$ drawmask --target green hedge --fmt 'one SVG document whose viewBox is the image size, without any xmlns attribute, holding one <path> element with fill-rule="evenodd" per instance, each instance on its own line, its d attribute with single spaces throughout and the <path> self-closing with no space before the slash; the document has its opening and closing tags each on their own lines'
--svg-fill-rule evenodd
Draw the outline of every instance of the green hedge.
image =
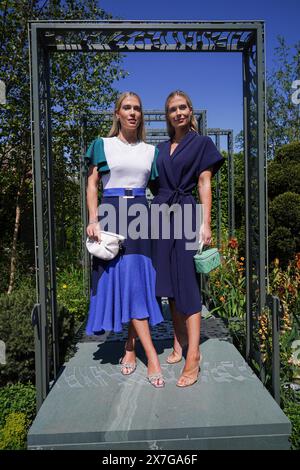
<svg viewBox="0 0 300 470">
<path fill-rule="evenodd" d="M 15 383 L 17 384 L 10 385 L 0 388 L 0 429 L 5 425 L 5 421 L 9 414 L 13 412 L 20 412 L 25 413 L 28 420 L 30 423 L 32 421 L 35 415 L 36 407 L 36 393 L 34 385 L 27 383 L 29 384 Z"/>
<path fill-rule="evenodd" d="M 26 414 L 18 412 L 13 412 L 8 416 L 4 427 L 0 431 L 0 450 L 22 450 L 26 449 L 26 440 L 27 436 L 28 422 Z"/>
<path fill-rule="evenodd" d="M 287 416 L 291 422 L 292 426 L 292 431 L 290 439 L 292 450 L 300 450 L 300 397 L 299 392 L 295 392 L 289 389 L 282 389 L 281 398 L 282 404 L 282 408 L 284 412 Z"/>
<path fill-rule="evenodd" d="M 268 196 L 271 201 L 277 196 L 285 192 L 291 192 L 295 193 L 300 194 L 300 163 L 296 163 L 292 162 L 289 164 L 284 164 L 273 161 L 268 165 Z"/>
<path fill-rule="evenodd" d="M 6 364 L 0 366 L 0 385 L 4 385 L 8 383 L 23 382 L 34 382 L 35 378 L 34 349 L 34 333 L 31 321 L 31 311 L 35 301 L 35 292 L 30 286 L 26 285 L 22 289 L 15 291 L 9 295 L 4 294 L 0 296 L 0 339 L 6 344 Z"/>
<path fill-rule="evenodd" d="M 13 291 L 10 295 L 2 294 L 0 297 L 0 339 L 6 344 L 6 364 L 0 364 L 0 385 L 6 385 L 7 383 L 26 382 L 35 383 L 35 358 L 34 335 L 34 329 L 31 322 L 31 312 L 36 299 L 35 289 L 29 283 L 24 283 L 24 285 L 17 290 Z M 58 303 L 58 318 L 59 340 L 60 363 L 63 363 L 69 347 L 74 344 L 75 332 L 75 322 L 74 313 L 72 313 L 64 306 Z M 49 336 L 49 353 L 51 361 L 52 350 Z"/>
<path fill-rule="evenodd" d="M 290 164 L 291 162 L 296 163 L 300 163 L 300 142 L 296 141 L 282 146 L 276 150 L 274 161 L 280 163 L 286 164 Z"/>
<path fill-rule="evenodd" d="M 26 438 L 29 427 L 35 417 L 36 409 L 36 394 L 35 387 L 31 384 L 26 384 L 19 383 L 12 385 L 8 385 L 4 387 L 0 388 L 0 449 L 7 450 L 26 449 Z"/>
<path fill-rule="evenodd" d="M 270 261 L 274 260 L 274 258 L 279 258 L 282 263 L 285 264 L 293 257 L 296 252 L 300 251 L 300 195 L 292 192 L 285 192 L 277 196 L 269 203 L 269 247 Z"/>
<path fill-rule="evenodd" d="M 276 258 L 280 259 L 281 265 L 286 266 L 296 253 L 300 251 L 300 146 L 300 142 L 293 142 L 277 149 L 274 159 L 268 163 L 268 192 L 269 214 L 269 258 L 271 262 Z"/>
</svg>

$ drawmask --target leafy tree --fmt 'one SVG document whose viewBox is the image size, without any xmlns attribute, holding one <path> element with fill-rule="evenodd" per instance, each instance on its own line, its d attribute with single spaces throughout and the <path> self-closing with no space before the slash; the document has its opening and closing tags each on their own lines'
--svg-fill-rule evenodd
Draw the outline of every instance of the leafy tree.
<svg viewBox="0 0 300 470">
<path fill-rule="evenodd" d="M 279 258 L 285 264 L 294 257 L 295 253 L 300 250 L 300 239 L 299 235 L 300 227 L 300 142 L 293 142 L 277 149 L 274 159 L 268 163 L 268 189 L 269 211 L 269 243 L 270 259 Z"/>
<path fill-rule="evenodd" d="M 285 144 L 300 140 L 300 116 L 299 105 L 294 104 L 292 100 L 292 95 L 295 91 L 292 87 L 293 82 L 300 78 L 300 41 L 291 47 L 287 45 L 285 40 L 282 36 L 278 36 L 278 45 L 275 49 L 275 64 L 272 70 L 267 72 L 267 85 L 266 90 L 267 112 L 266 116 L 267 124 L 267 152 L 268 158 L 273 159 L 277 148 Z M 244 140 L 244 134 L 242 129 L 236 136 L 235 142 L 239 150 L 243 150 Z"/>
<path fill-rule="evenodd" d="M 292 102 L 292 83 L 300 77 L 300 41 L 295 44 L 292 48 L 287 45 L 283 37 L 278 36 L 279 45 L 275 48 L 276 60 L 276 69 L 267 74 L 267 112 L 268 134 L 268 156 L 273 158 L 275 150 L 280 146 L 295 141 L 300 140 L 300 118 L 299 107 Z"/>
<path fill-rule="evenodd" d="M 0 226 L 0 256 L 2 260 L 1 271 L 9 274 L 2 278 L 1 290 L 8 287 L 8 294 L 12 291 L 17 271 L 24 265 L 34 266 L 32 187 L 32 164 L 30 134 L 30 87 L 28 31 L 28 20 L 61 19 L 65 20 L 76 19 L 107 19 L 111 17 L 99 7 L 99 1 L 67 0 L 42 1 L 30 0 L 4 0 L 0 7 L 0 79 L 6 83 L 7 104 L 0 106 L 0 180 L 1 190 L 0 217 L 2 222 Z M 51 62 L 52 119 L 53 131 L 53 150 L 55 182 L 57 226 L 66 228 L 70 222 L 78 223 L 79 199 L 78 175 L 80 154 L 79 141 L 80 132 L 79 113 L 89 109 L 105 110 L 115 101 L 117 93 L 113 86 L 113 82 L 123 77 L 124 73 L 121 68 L 121 57 L 117 54 L 100 53 L 80 54 L 54 52 Z"/>
<path fill-rule="evenodd" d="M 270 259 L 281 256 L 284 263 L 287 263 L 290 258 L 294 255 L 295 251 L 300 251 L 300 194 L 289 192 L 284 192 L 273 199 L 269 205 L 269 225 Z"/>
</svg>

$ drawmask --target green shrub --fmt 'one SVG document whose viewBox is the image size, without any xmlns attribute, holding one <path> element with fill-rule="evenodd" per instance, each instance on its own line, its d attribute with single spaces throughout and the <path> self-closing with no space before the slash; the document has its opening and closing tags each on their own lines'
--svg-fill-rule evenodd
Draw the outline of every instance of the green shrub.
<svg viewBox="0 0 300 470">
<path fill-rule="evenodd" d="M 276 258 L 280 259 L 282 265 L 286 265 L 293 256 L 296 251 L 296 243 L 295 239 L 292 235 L 290 228 L 280 226 L 275 228 L 270 234 L 268 238 L 269 256 L 270 261 L 272 261 Z"/>
<path fill-rule="evenodd" d="M 82 269 L 80 269 L 71 266 L 61 271 L 57 271 L 57 296 L 58 302 L 70 312 L 73 316 L 77 326 L 86 318 L 87 314 L 89 300 L 86 294 L 83 281 L 83 273 Z"/>
<path fill-rule="evenodd" d="M 13 291 L 11 295 L 2 294 L 0 297 L 0 339 L 6 344 L 6 364 L 0 366 L 0 385 L 4 385 L 9 382 L 14 383 L 19 381 L 24 382 L 34 382 L 35 377 L 34 352 L 34 340 L 33 327 L 31 323 L 31 311 L 35 301 L 35 292 L 30 286 L 26 286 L 21 289 Z"/>
<path fill-rule="evenodd" d="M 6 418 L 10 413 L 15 412 L 21 412 L 25 414 L 27 418 L 30 423 L 32 422 L 35 416 L 36 410 L 36 392 L 35 388 L 32 384 L 28 384 L 16 383 L 17 384 L 10 385 L 0 388 L 0 428 L 4 426 Z"/>
<path fill-rule="evenodd" d="M 245 313 L 246 298 L 245 289 L 245 276 L 244 257 L 239 257 L 238 246 L 238 242 L 236 238 L 232 238 L 228 243 L 222 243 L 220 250 L 222 261 L 221 265 L 210 273 L 208 279 L 206 295 L 210 305 L 211 314 L 215 312 L 224 319 L 227 320 L 233 317 L 236 318 L 244 319 Z"/>
<path fill-rule="evenodd" d="M 300 163 L 300 142 L 293 142 L 282 146 L 276 150 L 276 153 L 274 159 L 275 162 L 289 164 L 292 162 L 295 163 Z"/>
<path fill-rule="evenodd" d="M 282 389 L 281 397 L 282 401 L 282 408 L 284 412 L 287 416 L 291 422 L 292 426 L 292 432 L 290 438 L 291 445 L 293 450 L 300 450 L 300 399 L 299 392 L 294 392 L 290 389 Z"/>
<path fill-rule="evenodd" d="M 12 412 L 7 418 L 4 426 L 0 432 L 0 450 L 19 450 L 26 449 L 26 441 L 28 425 L 28 420 L 25 413 L 19 412 Z"/>
<path fill-rule="evenodd" d="M 0 339 L 6 344 L 6 364 L 0 364 L 0 385 L 19 382 L 35 382 L 35 360 L 34 329 L 31 322 L 31 312 L 36 299 L 35 289 L 26 282 L 18 289 L 13 291 L 10 295 L 2 294 L 0 297 Z M 69 346 L 74 344 L 75 330 L 75 324 L 74 313 L 70 313 L 66 307 L 58 304 L 58 319 L 59 341 L 60 365 L 64 362 Z M 51 327 L 49 318 L 49 350 L 50 362 L 52 353 L 51 340 Z"/>
<path fill-rule="evenodd" d="M 286 227 L 290 229 L 293 236 L 298 236 L 300 229 L 300 194 L 290 192 L 286 192 L 279 195 L 270 203 L 269 208 L 272 228 L 274 229 L 279 226 Z"/>
<path fill-rule="evenodd" d="M 300 194 L 300 163 L 295 163 L 293 162 L 284 164 L 271 161 L 268 166 L 268 195 L 269 199 L 273 199 L 277 196 L 285 192 L 291 192 L 295 193 Z"/>
<path fill-rule="evenodd" d="M 300 251 L 300 194 L 290 192 L 286 192 L 274 198 L 269 205 L 269 238 L 270 260 L 271 262 L 274 258 L 278 258 L 286 264 L 294 256 L 296 252 Z"/>
<path fill-rule="evenodd" d="M 285 267 L 288 263 L 300 249 L 300 149 L 300 142 L 294 142 L 278 148 L 273 161 L 269 162 L 268 167 L 268 187 L 269 209 L 269 258 L 271 262 L 278 257 Z"/>
</svg>

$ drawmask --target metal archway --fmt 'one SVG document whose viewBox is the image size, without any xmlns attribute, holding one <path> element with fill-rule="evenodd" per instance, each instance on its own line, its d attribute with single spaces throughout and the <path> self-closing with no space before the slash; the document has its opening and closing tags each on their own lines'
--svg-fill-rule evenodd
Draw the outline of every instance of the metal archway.
<svg viewBox="0 0 300 470">
<path fill-rule="evenodd" d="M 219 53 L 241 53 L 243 62 L 244 150 L 246 171 L 245 186 L 246 245 L 246 312 L 247 334 L 246 357 L 248 361 L 255 359 L 259 365 L 262 379 L 264 375 L 264 369 L 256 334 L 259 318 L 266 305 L 266 286 L 267 276 L 266 263 L 267 243 L 265 165 L 266 167 L 265 136 L 265 75 L 264 52 L 264 21 L 118 21 L 114 20 L 104 21 L 61 21 L 30 21 L 29 26 L 30 38 L 32 117 L 32 139 L 34 170 L 35 239 L 37 275 L 37 302 L 33 313 L 36 339 L 36 374 L 39 406 L 49 391 L 50 374 L 48 360 L 48 344 L 49 322 L 51 323 L 51 329 L 54 365 L 53 376 L 58 374 L 58 349 L 56 296 L 54 226 L 53 184 L 51 142 L 51 126 L 49 72 L 49 56 L 53 51 L 86 53 L 91 52 L 132 52 Z"/>
</svg>

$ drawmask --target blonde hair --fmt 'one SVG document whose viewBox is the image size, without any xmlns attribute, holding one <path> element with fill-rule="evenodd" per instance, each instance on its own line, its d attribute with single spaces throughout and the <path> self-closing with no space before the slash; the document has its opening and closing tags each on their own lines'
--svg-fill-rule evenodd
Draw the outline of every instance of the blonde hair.
<svg viewBox="0 0 300 470">
<path fill-rule="evenodd" d="M 137 137 L 138 141 L 145 141 L 146 139 L 146 134 L 144 122 L 144 116 L 142 107 L 142 103 L 140 98 L 136 93 L 132 92 L 125 92 L 120 95 L 115 104 L 115 107 L 113 115 L 113 121 L 112 126 L 108 134 L 108 137 L 113 137 L 118 135 L 120 131 L 121 128 L 120 123 L 116 115 L 116 113 L 120 110 L 122 103 L 124 99 L 130 96 L 134 96 L 135 97 L 139 100 L 141 111 L 141 120 L 137 130 Z"/>
<path fill-rule="evenodd" d="M 175 130 L 170 121 L 168 114 L 169 103 L 172 98 L 176 96 L 180 96 L 184 98 L 186 101 L 188 106 L 192 112 L 190 119 L 190 130 L 192 130 L 196 132 L 198 132 L 198 125 L 195 117 L 193 113 L 193 108 L 191 100 L 185 92 L 178 90 L 175 91 L 170 93 L 166 100 L 165 105 L 165 114 L 167 126 L 167 130 L 168 134 L 171 139 L 173 138 L 175 134 Z"/>
</svg>

